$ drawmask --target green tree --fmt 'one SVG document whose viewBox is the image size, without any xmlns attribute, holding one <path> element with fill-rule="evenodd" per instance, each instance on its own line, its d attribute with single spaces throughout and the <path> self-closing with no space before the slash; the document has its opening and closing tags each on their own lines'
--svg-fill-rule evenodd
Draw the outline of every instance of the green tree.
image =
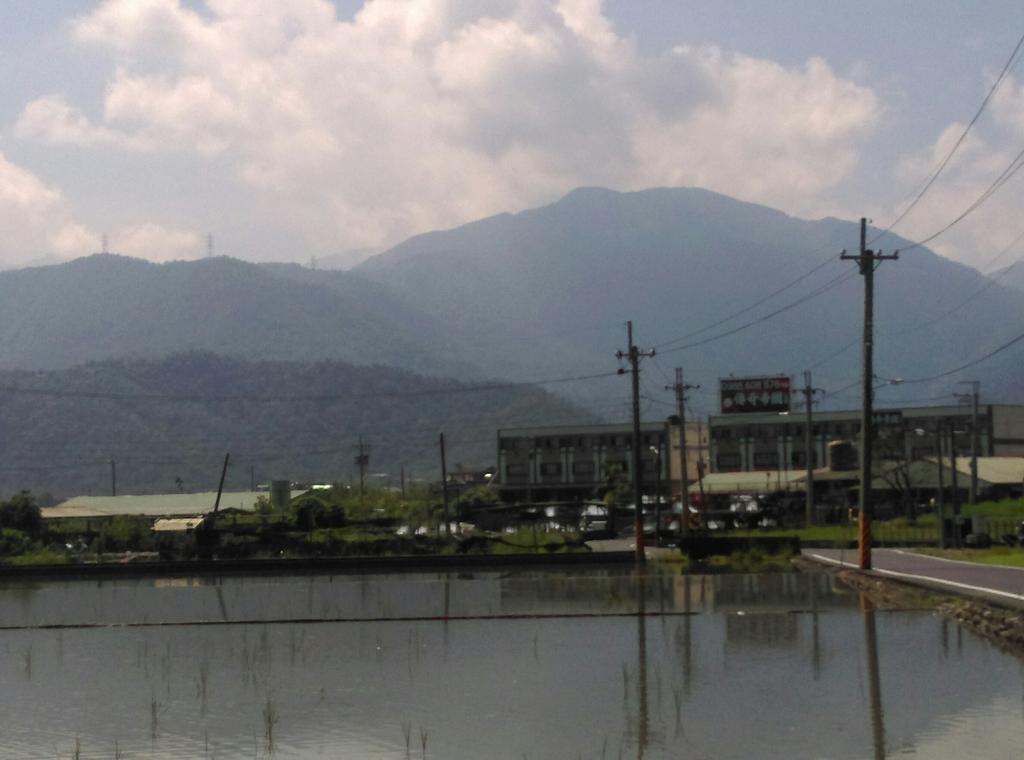
<svg viewBox="0 0 1024 760">
<path fill-rule="evenodd" d="M 489 486 L 476 486 L 461 494 L 454 503 L 456 514 L 463 518 L 471 516 L 473 512 L 495 506 L 500 502 L 496 489 Z"/>
<path fill-rule="evenodd" d="M 42 524 L 41 511 L 33 495 L 27 491 L 21 491 L 4 502 L 0 502 L 0 527 L 16 528 L 34 536 L 41 532 Z"/>
</svg>

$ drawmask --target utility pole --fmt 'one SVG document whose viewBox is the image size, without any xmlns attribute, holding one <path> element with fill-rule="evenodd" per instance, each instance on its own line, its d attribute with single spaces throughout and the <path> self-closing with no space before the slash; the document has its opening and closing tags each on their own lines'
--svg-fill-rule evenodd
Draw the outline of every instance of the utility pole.
<svg viewBox="0 0 1024 760">
<path fill-rule="evenodd" d="M 635 514 L 635 535 L 636 561 L 641 564 L 645 561 L 643 523 L 640 438 L 639 381 L 639 360 L 643 357 L 653 357 L 656 353 L 654 349 L 647 351 L 641 351 L 633 344 L 632 321 L 627 321 L 628 352 L 619 351 L 616 355 L 619 359 L 628 358 L 632 377 L 632 462 L 633 490 Z M 621 374 L 627 371 L 619 369 Z"/>
<path fill-rule="evenodd" d="M 405 483 L 405 470 L 404 465 L 401 465 L 400 471 L 400 475 L 401 493 L 403 500 L 406 496 Z"/>
<path fill-rule="evenodd" d="M 804 370 L 804 377 L 805 385 L 802 392 L 805 400 L 805 417 L 804 446 L 806 465 L 805 514 L 805 524 L 808 528 L 814 524 L 814 479 L 813 474 L 815 459 L 813 448 L 813 398 L 815 393 L 822 390 L 813 387 L 810 370 Z"/>
<path fill-rule="evenodd" d="M 976 380 L 961 382 L 965 384 L 969 383 L 972 389 L 971 394 L 955 394 L 960 401 L 967 400 L 971 403 L 970 442 L 971 461 L 970 470 L 969 503 L 973 504 L 977 502 L 978 490 L 978 435 L 977 431 L 978 425 L 979 395 L 980 382 Z"/>
<path fill-rule="evenodd" d="M 116 497 L 117 493 L 116 484 L 116 461 L 112 456 L 110 460 L 111 476 L 111 492 L 112 496 Z"/>
<path fill-rule="evenodd" d="M 213 527 L 217 517 L 220 502 L 223 490 L 227 470 L 229 465 L 230 453 L 228 452 L 225 457 L 220 478 L 215 502 L 212 513 L 210 517 L 209 526 Z"/>
<path fill-rule="evenodd" d="M 951 496 L 953 520 L 953 542 L 954 548 L 959 549 L 961 545 L 960 527 L 959 523 L 960 507 L 958 489 L 958 476 L 956 450 L 956 442 L 955 438 L 956 434 L 955 425 L 950 422 L 949 427 L 951 470 Z"/>
<path fill-rule="evenodd" d="M 356 448 L 357 454 L 353 460 L 359 469 L 359 483 L 360 507 L 364 507 L 365 489 L 365 477 L 369 461 L 370 445 L 364 443 L 360 435 Z"/>
<path fill-rule="evenodd" d="M 449 515 L 449 497 L 447 479 L 445 442 L 443 431 L 439 436 L 441 464 L 442 487 L 443 503 L 443 515 L 445 524 L 446 536 L 451 538 L 451 527 Z"/>
<path fill-rule="evenodd" d="M 864 282 L 864 305 L 862 359 L 862 389 L 859 516 L 859 569 L 871 569 L 871 523 L 873 515 L 872 470 L 873 419 L 873 276 L 875 267 L 883 261 L 898 259 L 898 251 L 888 255 L 866 249 L 866 218 L 860 218 L 860 250 L 858 255 L 850 255 L 843 251 L 839 257 L 843 260 L 856 260 Z"/>
<path fill-rule="evenodd" d="M 685 539 L 689 534 L 689 502 L 688 489 L 689 485 L 688 472 L 685 412 L 686 390 L 699 389 L 700 385 L 685 384 L 683 378 L 683 369 L 678 367 L 675 370 L 675 383 L 671 386 L 666 386 L 666 390 L 674 390 L 676 395 L 677 412 L 679 431 L 679 459 L 681 478 L 681 497 L 680 536 Z M 698 459 L 700 456 L 700 447 L 698 438 Z"/>
<path fill-rule="evenodd" d="M 254 465 L 250 465 L 250 490 L 254 492 L 256 491 L 255 469 Z"/>
<path fill-rule="evenodd" d="M 943 451 L 941 430 L 942 428 L 940 419 L 936 416 L 935 423 L 935 439 L 938 483 L 936 499 L 936 508 L 939 526 L 939 547 L 944 550 L 946 546 L 944 524 L 944 478 Z"/>
</svg>

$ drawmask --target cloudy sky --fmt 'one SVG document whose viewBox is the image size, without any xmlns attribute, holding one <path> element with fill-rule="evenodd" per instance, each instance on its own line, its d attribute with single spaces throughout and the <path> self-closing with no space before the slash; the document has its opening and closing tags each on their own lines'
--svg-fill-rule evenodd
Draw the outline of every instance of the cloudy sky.
<svg viewBox="0 0 1024 760">
<path fill-rule="evenodd" d="M 1024 31 L 1024 5 L 1017 0 L 864 0 L 370 0 L 2 0 L 0 15 L 0 266 L 66 259 L 98 251 L 105 232 L 114 251 L 156 260 L 200 257 L 212 232 L 216 252 L 253 260 L 309 260 L 313 256 L 352 263 L 411 234 L 551 202 L 578 185 L 599 185 L 621 190 L 680 185 L 701 186 L 808 218 L 869 216 L 882 228 L 894 219 L 960 135 Z M 895 231 L 916 240 L 943 226 L 976 200 L 1024 146 L 1024 68 L 1014 67 L 945 172 Z M 1024 230 L 1020 177 L 1016 178 L 932 246 L 937 252 L 985 269 L 1004 266 L 1021 254 L 1021 246 L 995 257 Z"/>
</svg>

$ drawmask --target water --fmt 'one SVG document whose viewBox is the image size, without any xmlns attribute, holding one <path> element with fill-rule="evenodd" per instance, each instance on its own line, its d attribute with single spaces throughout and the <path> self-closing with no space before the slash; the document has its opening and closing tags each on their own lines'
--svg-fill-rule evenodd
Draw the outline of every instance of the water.
<svg viewBox="0 0 1024 760">
<path fill-rule="evenodd" d="M 862 612 L 858 596 L 831 586 L 829 577 L 796 575 L 688 577 L 652 570 L 639 586 L 629 569 L 553 571 L 54 582 L 18 581 L 0 587 L 0 758 L 449 758 L 455 760 L 485 758 L 874 758 L 887 756 L 1017 758 L 1024 746 L 1024 674 L 1020 663 L 951 623 L 926 612 Z"/>
</svg>

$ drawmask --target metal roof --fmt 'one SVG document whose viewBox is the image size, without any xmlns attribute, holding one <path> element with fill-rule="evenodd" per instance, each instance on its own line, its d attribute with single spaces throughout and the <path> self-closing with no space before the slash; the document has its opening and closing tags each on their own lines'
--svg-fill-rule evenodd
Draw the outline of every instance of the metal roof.
<svg viewBox="0 0 1024 760">
<path fill-rule="evenodd" d="M 767 493 L 781 491 L 803 492 L 806 473 L 802 471 L 773 471 L 764 471 L 714 473 L 706 474 L 703 478 L 703 491 L 708 494 L 737 493 Z M 690 493 L 701 493 L 701 483 L 695 482 L 688 487 Z"/>
<path fill-rule="evenodd" d="M 198 517 L 175 518 L 164 518 L 156 520 L 152 528 L 154 532 L 185 532 L 196 529 L 204 522 L 206 516 L 196 516 Z"/>
<path fill-rule="evenodd" d="M 589 435 L 615 433 L 629 434 L 633 431 L 631 422 L 609 424 L 549 426 L 506 428 L 502 428 L 497 431 L 498 436 L 503 438 L 514 437 L 527 437 Z M 648 421 L 641 423 L 641 432 L 663 432 L 667 424 L 664 420 L 656 422 Z"/>
<path fill-rule="evenodd" d="M 43 518 L 87 517 L 94 518 L 123 515 L 158 516 L 193 516 L 212 511 L 216 498 L 216 492 L 110 496 L 76 496 L 55 506 L 41 509 Z M 239 492 L 226 492 L 222 494 L 219 508 L 254 511 L 256 499 L 261 496 L 269 498 L 269 492 L 253 491 Z M 291 491 L 292 499 L 305 491 Z"/>
</svg>

